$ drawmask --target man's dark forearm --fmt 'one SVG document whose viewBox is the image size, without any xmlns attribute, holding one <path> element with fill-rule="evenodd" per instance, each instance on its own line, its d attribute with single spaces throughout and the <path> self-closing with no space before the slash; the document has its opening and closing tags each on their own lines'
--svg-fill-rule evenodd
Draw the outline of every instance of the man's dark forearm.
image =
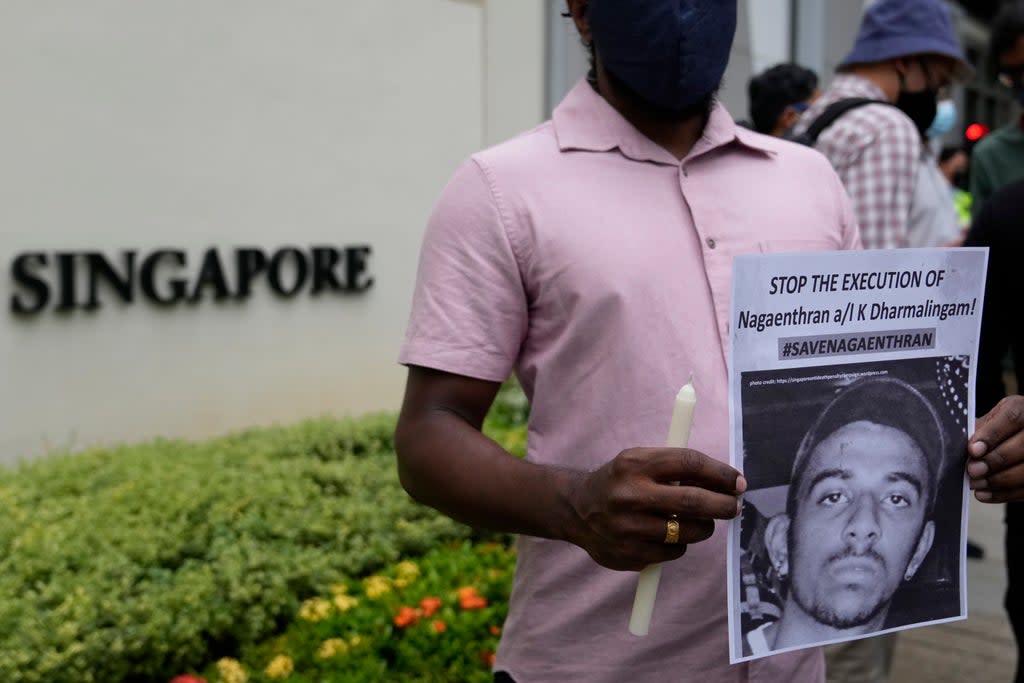
<svg viewBox="0 0 1024 683">
<path fill-rule="evenodd" d="M 579 519 L 570 502 L 572 491 L 584 477 L 583 473 L 530 463 L 513 456 L 460 416 L 445 410 L 434 410 L 422 415 L 402 415 L 396 433 L 399 474 L 402 485 L 415 500 L 436 509 L 469 526 L 568 541 Z"/>
</svg>

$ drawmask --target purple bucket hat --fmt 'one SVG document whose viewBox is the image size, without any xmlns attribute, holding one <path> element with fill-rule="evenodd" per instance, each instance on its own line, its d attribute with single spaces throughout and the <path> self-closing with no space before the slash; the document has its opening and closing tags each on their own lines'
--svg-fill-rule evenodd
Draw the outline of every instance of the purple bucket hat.
<svg viewBox="0 0 1024 683">
<path fill-rule="evenodd" d="M 954 27 L 949 9 L 943 0 L 877 0 L 865 12 L 853 49 L 840 64 L 840 68 L 858 64 L 880 62 L 890 59 L 922 54 L 932 54 L 945 56 L 955 60 L 954 77 L 960 80 L 970 79 L 974 73 L 973 67 L 967 62 Z"/>
</svg>

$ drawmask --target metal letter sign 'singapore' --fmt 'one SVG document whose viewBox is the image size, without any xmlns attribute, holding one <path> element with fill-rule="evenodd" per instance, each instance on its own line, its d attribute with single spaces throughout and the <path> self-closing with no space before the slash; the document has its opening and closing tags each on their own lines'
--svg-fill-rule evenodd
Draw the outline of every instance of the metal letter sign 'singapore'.
<svg viewBox="0 0 1024 683">
<path fill-rule="evenodd" d="M 375 282 L 369 271 L 370 245 L 343 246 L 283 247 L 269 253 L 260 248 L 238 247 L 227 250 L 210 247 L 190 265 L 188 252 L 182 249 L 159 249 L 144 253 L 134 250 L 123 250 L 113 257 L 100 252 L 23 252 L 13 259 L 9 270 L 15 289 L 9 300 L 9 311 L 20 316 L 35 316 L 50 308 L 57 312 L 94 311 L 112 303 L 131 305 L 140 298 L 160 307 L 207 302 L 244 301 L 252 295 L 255 287 L 265 287 L 281 298 L 290 299 L 306 292 L 313 296 L 328 294 L 355 294 L 367 291 Z"/>
</svg>

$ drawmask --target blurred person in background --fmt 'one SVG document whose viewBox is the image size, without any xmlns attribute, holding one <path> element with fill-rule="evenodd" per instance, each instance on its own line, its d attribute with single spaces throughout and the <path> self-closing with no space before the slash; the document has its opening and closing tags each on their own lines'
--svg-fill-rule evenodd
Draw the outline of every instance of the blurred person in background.
<svg viewBox="0 0 1024 683">
<path fill-rule="evenodd" d="M 1024 117 L 989 134 L 976 145 L 972 154 L 970 191 L 973 199 L 972 212 L 976 217 L 992 193 L 1007 183 L 1024 178 Z M 1003 9 L 993 22 L 989 47 L 990 61 L 996 68 L 1000 83 L 1011 90 L 1017 102 L 1024 106 L 1024 2 L 1017 0 Z"/>
<path fill-rule="evenodd" d="M 957 164 L 970 162 L 966 152 L 944 160 L 942 142 L 944 137 L 956 127 L 959 117 L 955 101 L 948 97 L 938 101 L 935 117 L 923 137 L 925 151 L 920 157 L 914 197 L 912 205 L 906 247 L 961 246 L 970 221 L 968 200 L 966 217 L 958 208 L 964 201 L 963 195 L 970 198 L 966 192 L 954 186 L 943 165 L 955 172 L 958 168 Z M 957 178 L 963 180 L 962 172 Z"/>
<path fill-rule="evenodd" d="M 969 228 L 971 221 L 971 215 L 972 195 L 964 188 L 966 187 L 970 165 L 970 154 L 961 146 L 945 146 L 940 150 L 938 162 L 940 170 L 949 185 L 953 203 L 961 229 L 965 231 Z"/>
<path fill-rule="evenodd" d="M 749 113 L 752 128 L 760 133 L 777 137 L 784 137 L 798 121 L 802 115 L 820 94 L 818 87 L 819 78 L 814 71 L 795 64 L 786 63 L 776 65 L 749 80 L 748 87 Z"/>
<path fill-rule="evenodd" d="M 888 248 L 943 245 L 958 237 L 960 229 L 949 206 L 948 191 L 926 142 L 952 80 L 969 78 L 973 73 L 964 56 L 947 7 L 942 0 L 880 0 L 866 10 L 853 50 L 841 63 L 830 87 L 808 110 L 794 129 L 796 134 L 804 133 L 832 105 L 856 100 L 862 105 L 845 112 L 814 139 L 814 146 L 831 161 L 852 199 L 865 248 Z"/>
<path fill-rule="evenodd" d="M 876 249 L 946 245 L 959 241 L 961 232 L 949 195 L 949 191 L 927 139 L 940 132 L 932 126 L 941 122 L 939 102 L 948 99 L 948 88 L 955 79 L 967 79 L 974 73 L 966 60 L 949 11 L 943 0 L 879 0 L 866 9 L 853 49 L 838 66 L 838 73 L 825 93 L 809 108 L 793 131 L 825 155 L 837 172 L 852 200 L 865 248 Z M 889 679 L 896 634 L 890 634 L 836 645 L 826 648 L 827 671 L 829 683 L 883 683 Z M 813 127 L 818 118 L 832 122 L 820 131 Z"/>
<path fill-rule="evenodd" d="M 1018 393 L 1024 385 L 1024 335 L 1020 313 L 1021 286 L 1017 274 L 1024 254 L 1024 116 L 984 137 L 973 149 L 970 168 L 973 222 L 966 242 L 966 246 L 986 246 L 990 248 L 978 363 L 976 410 L 981 414 L 1007 394 L 1002 376 L 1008 359 L 1016 374 Z M 1007 586 L 1004 604 L 1017 643 L 1018 661 L 1015 682 L 1024 683 L 1024 503 L 1007 502 L 1005 514 L 1005 543 Z M 989 48 L 990 61 L 996 69 L 1000 83 L 1011 90 L 1017 102 L 1024 106 L 1024 2 L 1018 0 L 1005 6 L 993 22 Z"/>
<path fill-rule="evenodd" d="M 1024 259 L 1024 178 L 1003 186 L 990 197 L 974 219 L 964 246 L 981 246 L 990 248 L 983 308 L 976 386 L 976 412 L 982 415 L 999 403 L 1008 394 L 1004 382 L 1004 360 L 1009 352 L 1013 363 L 1018 391 L 1024 386 L 1024 321 L 1020 314 L 1020 301 L 1024 291 L 1018 274 Z M 1007 502 L 1005 518 L 1005 553 L 1007 569 L 1007 588 L 1004 603 L 1017 645 L 1018 658 L 1015 683 L 1024 683 L 1024 672 L 1021 665 L 1024 660 L 1024 502 Z"/>
</svg>

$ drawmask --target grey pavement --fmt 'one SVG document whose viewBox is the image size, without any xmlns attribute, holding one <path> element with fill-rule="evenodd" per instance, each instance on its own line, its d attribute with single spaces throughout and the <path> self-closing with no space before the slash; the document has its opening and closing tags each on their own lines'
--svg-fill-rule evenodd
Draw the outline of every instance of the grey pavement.
<svg viewBox="0 0 1024 683">
<path fill-rule="evenodd" d="M 968 619 L 947 624 L 910 629 L 899 634 L 890 683 L 958 683 L 962 682 L 997 683 L 1012 681 L 1016 663 L 1016 650 L 1010 628 L 1002 607 L 1003 593 L 1006 585 L 1003 540 L 1002 505 L 982 505 L 971 498 L 968 538 L 984 547 L 985 557 L 980 560 L 968 559 Z"/>
</svg>

